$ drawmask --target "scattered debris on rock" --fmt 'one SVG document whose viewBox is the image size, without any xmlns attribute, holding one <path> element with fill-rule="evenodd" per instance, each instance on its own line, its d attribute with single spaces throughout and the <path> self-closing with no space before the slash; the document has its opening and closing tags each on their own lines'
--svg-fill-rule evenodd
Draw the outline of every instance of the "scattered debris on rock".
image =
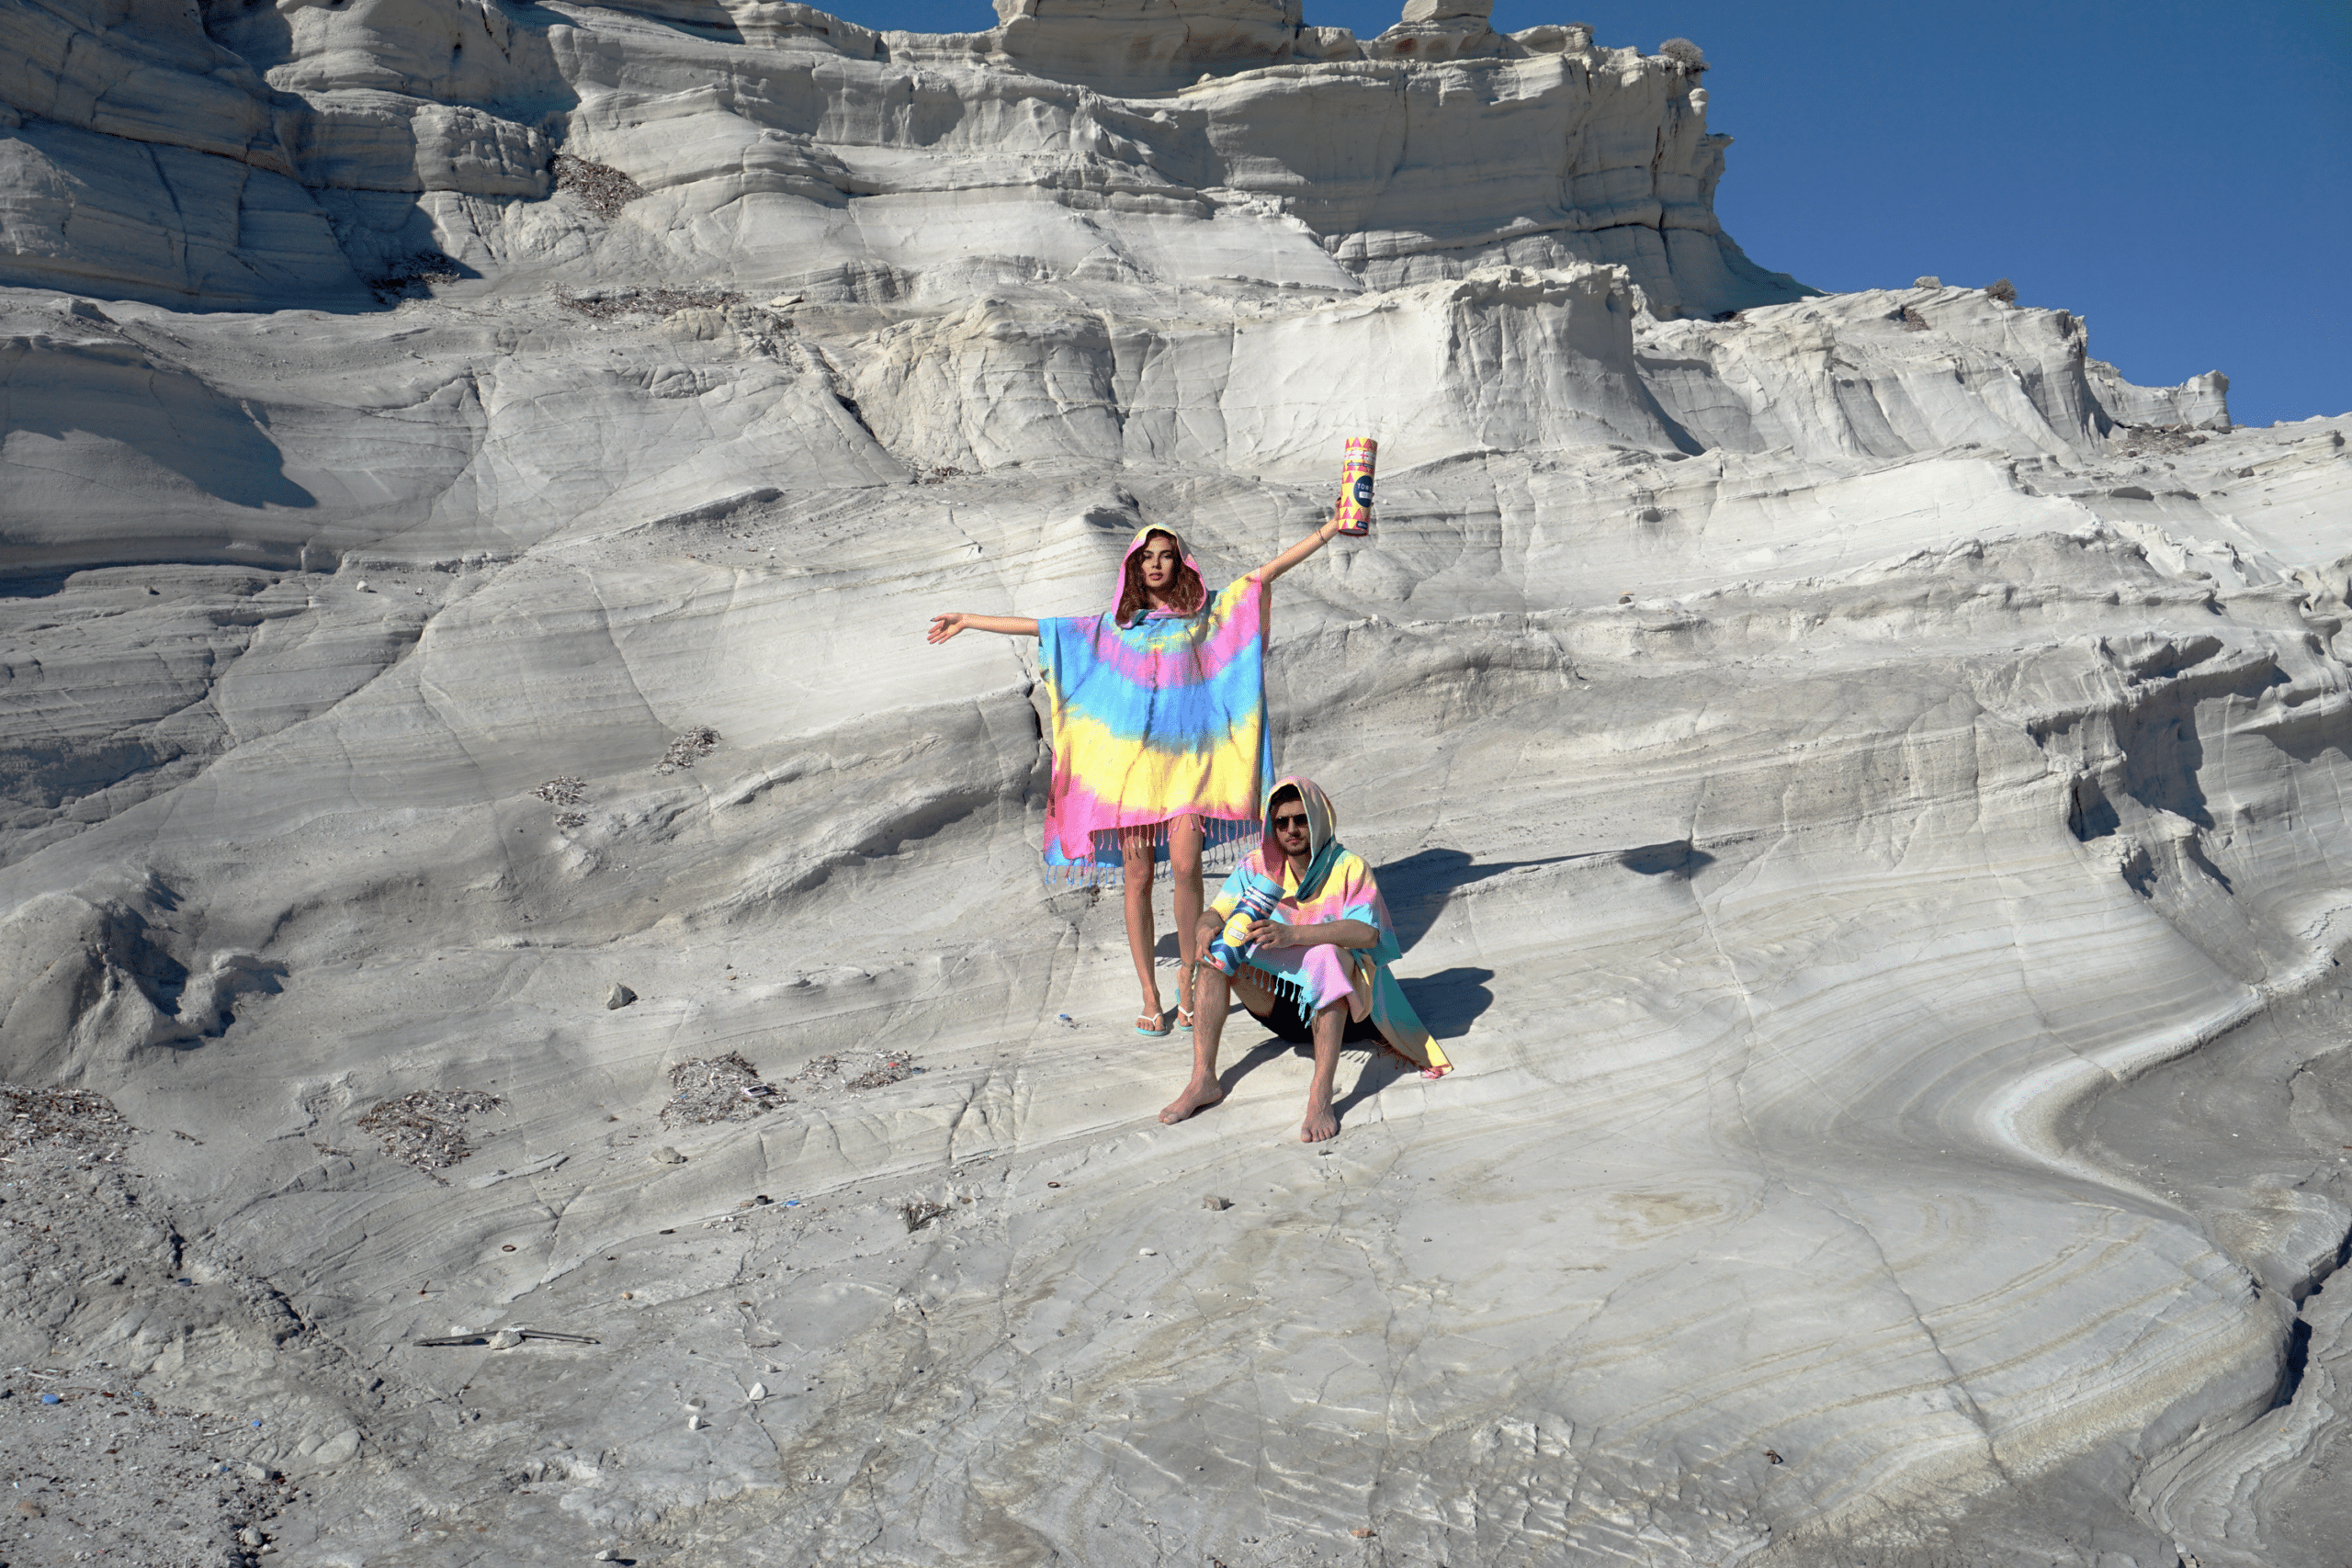
<svg viewBox="0 0 2352 1568">
<path fill-rule="evenodd" d="M 438 251 L 420 251 L 387 267 L 385 271 L 367 280 L 368 288 L 386 304 L 401 299 L 429 298 L 432 286 L 456 283 L 462 276 L 457 262 Z"/>
<path fill-rule="evenodd" d="M 599 218 L 610 221 L 626 205 L 642 197 L 646 192 L 629 176 L 618 169 L 564 153 L 558 153 L 552 162 L 556 190 L 572 195 Z"/>
<path fill-rule="evenodd" d="M 707 725 L 688 729 L 673 739 L 655 771 L 665 774 L 679 769 L 690 769 L 715 748 L 721 739 L 719 733 Z"/>
<path fill-rule="evenodd" d="M 2150 426 L 2118 423 L 2110 439 L 2124 446 L 2124 456 L 2135 457 L 2146 455 L 2174 455 L 2192 450 L 2208 443 L 2211 435 L 2188 425 Z"/>
<path fill-rule="evenodd" d="M 573 808 L 589 803 L 584 780 L 574 776 L 562 776 L 544 782 L 531 792 L 537 797 L 560 808 L 552 818 L 560 829 L 570 830 L 586 825 L 586 814 Z"/>
<path fill-rule="evenodd" d="M 158 1568 L 251 1568 L 277 1558 L 277 1520 L 309 1495 L 300 1484 L 261 1465 L 224 1463 L 220 1416 L 168 1406 L 102 1369 L 77 1369 L 53 1382 L 58 1399 L 13 1415 L 0 1437 L 0 1455 L 14 1478 L 15 1506 L 0 1523 L 0 1558 L 22 1564 L 113 1562 Z"/>
<path fill-rule="evenodd" d="M 495 1110 L 503 1105 L 503 1098 L 471 1090 L 422 1090 L 378 1102 L 356 1124 L 378 1137 L 387 1154 L 429 1174 L 459 1163 L 473 1151 L 464 1134 L 462 1118 Z"/>
<path fill-rule="evenodd" d="M 870 1089 L 899 1082 L 924 1070 L 914 1064 L 910 1054 L 897 1049 L 866 1053 L 854 1053 L 846 1055 L 829 1054 L 814 1057 L 786 1082 L 807 1090 L 837 1087 L 854 1090 Z"/>
<path fill-rule="evenodd" d="M 927 1200 L 914 1200 L 899 1204 L 899 1211 L 907 1230 L 910 1234 L 920 1231 L 951 1212 L 948 1205 Z"/>
<path fill-rule="evenodd" d="M 680 1063 L 670 1067 L 668 1077 L 675 1091 L 661 1113 L 664 1124 L 705 1124 L 752 1120 L 773 1111 L 787 1101 L 788 1097 L 762 1080 L 756 1068 L 737 1052 L 720 1056 Z"/>
<path fill-rule="evenodd" d="M 25 1152 L 64 1153 L 85 1162 L 118 1159 L 134 1129 L 107 1098 L 93 1091 L 0 1085 L 0 1155 L 13 1157 Z"/>
<path fill-rule="evenodd" d="M 722 310 L 743 301 L 741 293 L 712 288 L 625 288 L 578 293 L 560 292 L 555 297 L 560 307 L 594 320 L 610 321 L 639 315 L 668 317 L 689 309 Z"/>
</svg>

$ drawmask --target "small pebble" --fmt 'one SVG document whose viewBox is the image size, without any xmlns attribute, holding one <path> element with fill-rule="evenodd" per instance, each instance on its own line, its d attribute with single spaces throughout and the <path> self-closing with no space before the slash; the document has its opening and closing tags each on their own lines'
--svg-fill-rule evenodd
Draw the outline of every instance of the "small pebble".
<svg viewBox="0 0 2352 1568">
<path fill-rule="evenodd" d="M 44 1404 L 57 1404 L 62 1403 L 60 1395 L 51 1393 L 43 1393 L 40 1402 Z"/>
<path fill-rule="evenodd" d="M 1351 1530 L 1351 1535 L 1357 1539 L 1372 1539 L 1375 1533 L 1371 1528 L 1360 1527 Z"/>
<path fill-rule="evenodd" d="M 1212 1211 L 1225 1211 L 1232 1206 L 1230 1201 L 1221 1196 L 1210 1196 L 1204 1199 L 1204 1207 Z"/>
<path fill-rule="evenodd" d="M 698 1414 L 689 1414 L 686 1424 L 690 1431 L 699 1430 L 704 1424 L 702 1416 Z"/>
<path fill-rule="evenodd" d="M 1149 1247 L 1139 1248 L 1139 1256 L 1148 1257 L 1157 1256 L 1157 1249 Z"/>
<path fill-rule="evenodd" d="M 668 1165 L 675 1165 L 686 1163 L 686 1158 L 673 1147 L 663 1146 L 652 1150 L 649 1157 L 654 1162 Z"/>
<path fill-rule="evenodd" d="M 751 1402 L 757 1403 L 765 1399 L 768 1393 L 763 1382 L 755 1382 L 747 1392 L 747 1397 Z"/>
<path fill-rule="evenodd" d="M 604 1004 L 608 1010 L 625 1008 L 639 999 L 637 994 L 628 987 L 616 983 L 611 987 Z"/>
</svg>

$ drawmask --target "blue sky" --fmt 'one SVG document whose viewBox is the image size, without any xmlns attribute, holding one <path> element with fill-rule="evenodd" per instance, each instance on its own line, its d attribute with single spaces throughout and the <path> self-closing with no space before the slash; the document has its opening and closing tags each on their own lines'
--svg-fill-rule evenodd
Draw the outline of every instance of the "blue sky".
<svg viewBox="0 0 2352 1568">
<path fill-rule="evenodd" d="M 1601 43 L 1654 50 L 1666 37 L 1690 37 L 1709 58 L 1710 128 L 1736 137 L 1717 205 L 1726 228 L 1757 262 L 1831 291 L 1902 285 L 1925 273 L 1971 286 L 2010 276 L 2023 304 L 2069 309 L 2089 321 L 2092 352 L 2142 384 L 2171 383 L 2211 368 L 2230 375 L 2232 414 L 2242 424 L 2352 412 L 2352 328 L 2347 328 L 2347 263 L 2352 263 L 2352 0 L 2278 0 L 2223 6 L 2173 0 L 1980 0 L 1969 6 L 1869 5 L 1851 0 L 1769 6 L 1753 0 L 1498 0 L 1493 24 L 1504 32 L 1544 22 L 1589 21 Z M 854 0 L 828 8 L 871 28 L 976 31 L 995 23 L 987 0 Z M 1306 21 L 1375 34 L 1396 20 L 1402 4 L 1307 3 Z"/>
</svg>

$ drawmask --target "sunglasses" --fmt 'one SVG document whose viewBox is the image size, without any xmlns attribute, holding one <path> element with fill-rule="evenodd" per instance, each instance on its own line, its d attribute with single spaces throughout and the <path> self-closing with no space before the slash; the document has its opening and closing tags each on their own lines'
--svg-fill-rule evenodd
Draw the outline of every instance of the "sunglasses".
<svg viewBox="0 0 2352 1568">
<path fill-rule="evenodd" d="M 1272 820 L 1275 832 L 1308 831 L 1308 818 L 1305 814 L 1278 816 Z"/>
</svg>

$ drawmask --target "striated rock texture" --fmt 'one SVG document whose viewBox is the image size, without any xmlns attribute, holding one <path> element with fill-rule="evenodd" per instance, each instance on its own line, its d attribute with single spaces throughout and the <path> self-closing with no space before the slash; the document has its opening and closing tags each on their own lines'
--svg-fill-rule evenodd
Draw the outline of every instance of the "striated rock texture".
<svg viewBox="0 0 2352 1568">
<path fill-rule="evenodd" d="M 1480 0 L 1417 0 L 1374 39 L 1255 0 L 1011 0 L 987 34 L 876 34 L 797 4 L 294 0 L 182 7 L 24 0 L 0 22 L 0 1078 L 31 1112 L 0 1128 L 24 1245 L 0 1272 L 6 1361 L 206 1419 L 207 1461 L 272 1490 L 266 1536 L 296 1562 L 1308 1562 L 2335 1568 L 2352 1523 L 2325 1477 L 2346 1454 L 2352 1095 L 2344 953 L 2352 934 L 2352 417 L 2233 430 L 2221 374 L 2146 389 L 2095 358 L 2079 318 L 1940 284 L 1823 298 L 1746 261 L 1711 216 L 1724 157 L 1691 59 L 1606 49 L 1571 24 L 1497 35 Z M 1188 1044 L 1139 1038 L 1119 903 L 1044 885 L 1035 854 L 1046 770 L 1033 644 L 920 635 L 937 611 L 1091 612 L 1139 522 L 1176 525 L 1221 582 L 1318 521 L 1352 434 L 1382 442 L 1378 517 L 1280 584 L 1270 683 L 1283 764 L 1323 782 L 1399 919 L 1405 986 L 1461 1066 L 1437 1083 L 1351 1052 L 1334 1145 L 1295 1143 L 1304 1065 L 1232 1027 L 1225 1104 L 1163 1129 Z M 58 1449 L 88 1407 L 0 1438 L 49 1496 L 112 1495 L 119 1455 Z M 23 1556 L 82 1525 L 14 1524 Z"/>
<path fill-rule="evenodd" d="M 1705 131 L 1706 93 L 1672 60 L 1592 47 L 1589 29 L 1542 28 L 1504 39 L 1479 15 L 1414 23 L 1366 48 L 1339 29 L 1302 28 L 1295 4 L 1009 0 L 994 32 L 944 37 L 871 32 L 797 4 L 673 0 L 594 6 L 497 5 L 487 0 L 210 0 L 157 23 L 124 0 L 30 0 L 0 17 L 0 101 L 10 110 L 0 149 L 0 284 L 84 288 L 180 306 L 353 304 L 367 284 L 401 281 L 424 256 L 514 288 L 594 277 L 797 285 L 865 299 L 972 292 L 1001 279 L 1210 286 L 1227 276 L 1345 289 L 1455 277 L 1484 265 L 1622 264 L 1657 313 L 1710 315 L 1805 292 L 1748 262 L 1715 222 L 1711 203 L 1729 139 Z M 609 218 L 550 196 L 556 148 L 631 177 L 648 198 Z M 1467 28 L 1476 41 L 1434 65 L 1413 29 Z"/>
</svg>

